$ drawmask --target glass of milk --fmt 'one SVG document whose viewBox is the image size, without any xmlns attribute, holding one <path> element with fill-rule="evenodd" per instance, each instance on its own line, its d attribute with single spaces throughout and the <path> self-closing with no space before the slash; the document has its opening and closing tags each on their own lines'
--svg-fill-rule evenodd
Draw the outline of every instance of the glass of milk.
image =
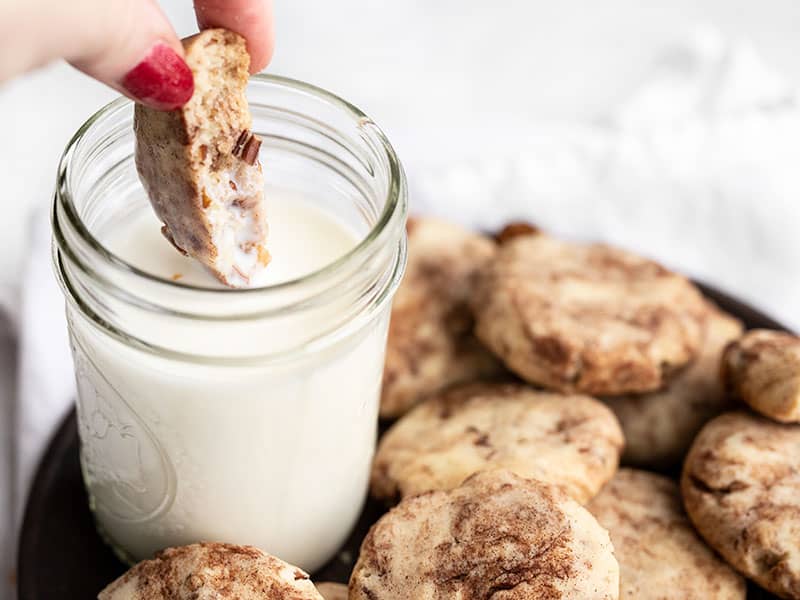
<svg viewBox="0 0 800 600">
<path fill-rule="evenodd" d="M 303 83 L 278 77 L 254 76 L 248 90 L 255 130 L 263 140 L 260 157 L 265 175 L 272 260 L 260 287 L 234 290 L 222 287 L 196 263 L 178 254 L 160 234 L 158 224 L 137 176 L 133 158 L 132 103 L 120 98 L 97 113 L 74 136 L 61 160 L 53 216 L 55 269 L 64 292 L 78 389 L 78 411 L 83 475 L 99 531 L 125 561 L 141 560 L 166 547 L 205 540 L 254 545 L 311 571 L 329 561 L 346 538 L 362 509 L 376 436 L 377 414 L 390 304 L 405 265 L 406 184 L 402 168 L 387 138 L 363 112 L 332 94 Z"/>
</svg>

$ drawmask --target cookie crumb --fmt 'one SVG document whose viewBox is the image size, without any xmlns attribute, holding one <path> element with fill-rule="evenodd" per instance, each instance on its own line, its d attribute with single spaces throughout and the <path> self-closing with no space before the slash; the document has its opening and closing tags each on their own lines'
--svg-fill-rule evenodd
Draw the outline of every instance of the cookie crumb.
<svg viewBox="0 0 800 600">
<path fill-rule="evenodd" d="M 522 221 L 517 221 L 515 222 L 511 222 L 504 226 L 495 236 L 495 239 L 500 245 L 514 238 L 524 236 L 541 234 L 541 230 L 536 226 L 530 223 Z"/>
<path fill-rule="evenodd" d="M 232 154 L 245 162 L 249 165 L 254 165 L 257 158 L 262 141 L 249 130 L 243 130 L 239 136 L 233 148 Z"/>
</svg>

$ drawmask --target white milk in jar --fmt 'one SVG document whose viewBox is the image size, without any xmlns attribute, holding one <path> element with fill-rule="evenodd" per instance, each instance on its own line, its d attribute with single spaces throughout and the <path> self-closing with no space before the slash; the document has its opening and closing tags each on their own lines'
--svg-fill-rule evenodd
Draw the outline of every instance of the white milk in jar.
<svg viewBox="0 0 800 600">
<path fill-rule="evenodd" d="M 311 571 L 330 559 L 348 535 L 363 506 L 374 447 L 390 300 L 402 273 L 404 258 L 405 185 L 396 157 L 378 129 L 352 107 L 317 89 L 279 78 L 256 77 L 251 83 L 254 129 L 261 134 L 272 261 L 252 290 L 225 289 L 197 263 L 177 253 L 160 234 L 159 225 L 138 183 L 131 155 L 130 106 L 126 100 L 113 103 L 73 140 L 62 163 L 54 213 L 55 264 L 65 294 L 76 371 L 82 469 L 98 527 L 112 547 L 128 560 L 142 560 L 162 548 L 204 540 L 254 545 Z M 304 111 L 314 116 L 303 122 Z"/>
</svg>

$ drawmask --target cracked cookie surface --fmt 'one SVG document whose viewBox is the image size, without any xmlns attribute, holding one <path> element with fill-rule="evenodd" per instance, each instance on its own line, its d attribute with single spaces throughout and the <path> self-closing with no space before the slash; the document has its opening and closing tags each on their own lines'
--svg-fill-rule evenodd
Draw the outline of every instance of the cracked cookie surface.
<svg viewBox="0 0 800 600">
<path fill-rule="evenodd" d="M 187 600 L 214 599 L 260 600 L 267 598 L 274 600 L 323 600 L 305 572 L 254 547 L 219 543 L 198 543 L 190 545 L 166 549 L 158 553 L 153 559 L 140 562 L 103 590 L 98 596 L 98 600 Z"/>
<path fill-rule="evenodd" d="M 375 497 L 389 500 L 433 490 L 453 489 L 473 473 L 486 469 L 505 468 L 519 475 L 559 485 L 581 504 L 590 499 L 616 471 L 624 440 L 618 422 L 610 410 L 599 401 L 586 396 L 540 392 L 521 384 L 472 383 L 451 388 L 427 400 L 399 420 L 381 439 L 372 468 L 371 491 Z"/>
<path fill-rule="evenodd" d="M 675 376 L 663 390 L 645 394 L 610 397 L 602 399 L 614 412 L 621 424 L 625 438 L 625 448 L 622 459 L 623 463 L 642 466 L 663 468 L 678 465 L 688 450 L 695 436 L 707 421 L 722 412 L 732 408 L 730 400 L 726 394 L 719 374 L 722 354 L 727 344 L 739 337 L 743 331 L 741 322 L 709 303 L 705 323 L 705 334 L 701 349 L 696 360 Z"/>
<path fill-rule="evenodd" d="M 557 488 L 544 483 L 520 478 L 506 470 L 475 474 L 461 486 L 448 492 L 434 492 L 406 499 L 379 520 L 372 528 L 365 539 L 350 581 L 350 600 L 453 600 L 469 598 L 473 600 L 547 600 L 570 599 L 593 600 L 618 598 L 619 570 L 608 535 L 591 514 Z"/>
<path fill-rule="evenodd" d="M 719 558 L 697 535 L 683 510 L 678 484 L 666 477 L 640 470 L 620 469 L 607 485 L 586 507 L 609 533 L 620 568 L 620 597 L 642 600 L 682 600 L 688 598 L 712 598 L 716 600 L 744 600 L 746 592 L 744 579 Z"/>
<path fill-rule="evenodd" d="M 702 537 L 736 569 L 763 587 L 784 598 L 800 598 L 800 426 L 777 424 L 762 417 L 742 412 L 733 412 L 718 416 L 706 425 L 695 440 L 685 462 L 681 483 L 681 489 L 686 511 Z"/>
<path fill-rule="evenodd" d="M 754 330 L 748 332 L 739 340 L 733 343 L 726 349 L 723 362 L 723 375 L 729 389 L 743 400 L 754 410 L 772 419 L 782 422 L 800 422 L 800 338 L 789 333 L 769 330 Z"/>
<path fill-rule="evenodd" d="M 515 236 L 501 245 L 496 256 L 480 276 L 472 304 L 476 319 L 476 335 L 515 373 L 529 382 L 560 391 L 608 395 L 652 391 L 660 388 L 682 367 L 694 359 L 700 347 L 705 305 L 701 294 L 687 279 L 668 270 L 655 262 L 603 244 L 580 244 L 556 240 L 545 234 Z"/>
<path fill-rule="evenodd" d="M 400 416 L 424 398 L 452 384 L 498 375 L 505 372 L 500 363 L 473 335 L 473 318 L 467 302 L 474 286 L 477 273 L 495 253 L 496 245 L 490 238 L 464 229 L 458 225 L 432 218 L 410 218 L 408 222 L 408 261 L 405 275 L 393 300 L 380 409 L 381 416 L 388 419 Z"/>
</svg>

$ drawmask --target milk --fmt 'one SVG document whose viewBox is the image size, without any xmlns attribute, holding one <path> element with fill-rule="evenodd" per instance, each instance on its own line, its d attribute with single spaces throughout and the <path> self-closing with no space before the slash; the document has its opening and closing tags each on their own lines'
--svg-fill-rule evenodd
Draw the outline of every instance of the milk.
<svg viewBox="0 0 800 600">
<path fill-rule="evenodd" d="M 388 304 L 368 324 L 339 337 L 325 348 L 295 351 L 283 360 L 237 362 L 237 352 L 267 353 L 286 344 L 287 335 L 301 340 L 305 330 L 335 321 L 341 308 L 335 302 L 307 319 L 281 321 L 280 315 L 257 327 L 245 323 L 198 324 L 196 330 L 169 315 L 139 320 L 132 316 L 120 320 L 144 340 L 167 340 L 182 353 L 196 349 L 234 357 L 226 361 L 188 361 L 159 352 L 149 352 L 108 336 L 73 308 L 69 312 L 79 394 L 78 407 L 84 475 L 99 528 L 116 550 L 128 560 L 140 560 L 165 547 L 205 540 L 251 544 L 311 571 L 332 557 L 355 523 L 364 501 L 376 435 L 377 411 L 388 321 Z M 296 197 L 269 194 L 269 249 L 273 260 L 255 285 L 273 285 L 310 274 L 349 252 L 359 241 L 355 232 L 326 213 Z M 179 254 L 161 235 L 156 217 L 148 210 L 140 210 L 98 229 L 97 238 L 107 249 L 138 270 L 181 284 L 213 288 L 222 286 L 196 262 Z M 164 304 L 183 302 L 177 292 L 163 294 Z"/>
<path fill-rule="evenodd" d="M 296 196 L 282 192 L 268 194 L 268 214 L 269 232 L 267 244 L 272 258 L 267 268 L 263 269 L 251 281 L 251 287 L 271 285 L 302 277 L 329 264 L 353 248 L 358 240 L 355 233 L 326 213 Z M 160 232 L 161 224 L 151 210 L 144 210 L 136 213 L 120 228 L 117 222 L 107 227 L 108 231 L 99 233 L 100 241 L 116 255 L 143 271 L 186 284 L 224 288 L 199 262 L 176 251 Z"/>
</svg>

